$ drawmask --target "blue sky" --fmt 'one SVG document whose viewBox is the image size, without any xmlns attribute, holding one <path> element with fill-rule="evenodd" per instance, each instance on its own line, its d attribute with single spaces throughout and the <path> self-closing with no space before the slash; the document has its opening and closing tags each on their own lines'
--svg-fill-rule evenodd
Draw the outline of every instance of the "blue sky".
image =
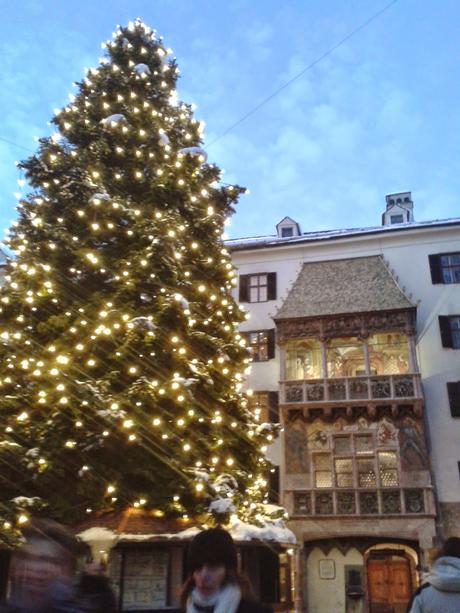
<svg viewBox="0 0 460 613">
<path fill-rule="evenodd" d="M 162 35 L 178 60 L 181 73 L 178 89 L 180 99 L 197 104 L 196 118 L 206 121 L 205 141 L 210 159 L 226 170 L 223 180 L 247 186 L 251 194 L 243 196 L 228 231 L 231 238 L 274 233 L 274 225 L 287 213 L 298 221 L 304 231 L 378 225 L 386 193 L 412 190 L 417 221 L 459 216 L 460 172 L 459 164 L 460 94 L 458 31 L 460 8 L 458 0 L 441 0 L 436 3 L 413 0 L 398 0 L 389 9 L 225 136 L 217 137 L 268 96 L 387 4 L 388 0 L 286 0 L 129 0 L 3 0 L 0 48 L 0 137 L 34 151 L 34 137 L 46 135 L 53 109 L 66 103 L 74 81 L 82 78 L 84 68 L 96 65 L 102 53 L 99 43 L 110 37 L 114 27 L 138 16 Z M 13 163 L 27 155 L 27 151 L 0 140 L 0 230 L 14 220 L 18 173 Z"/>
</svg>

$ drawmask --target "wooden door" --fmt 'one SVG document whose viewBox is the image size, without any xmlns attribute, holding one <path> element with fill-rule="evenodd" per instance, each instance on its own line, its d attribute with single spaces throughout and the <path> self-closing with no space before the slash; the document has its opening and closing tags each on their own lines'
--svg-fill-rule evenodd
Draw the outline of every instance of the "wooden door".
<svg viewBox="0 0 460 613">
<path fill-rule="evenodd" d="M 387 558 L 369 559 L 367 565 L 369 609 L 370 613 L 404 613 L 412 592 L 412 586 L 410 565 L 408 559 L 401 557 L 391 556 Z"/>
</svg>

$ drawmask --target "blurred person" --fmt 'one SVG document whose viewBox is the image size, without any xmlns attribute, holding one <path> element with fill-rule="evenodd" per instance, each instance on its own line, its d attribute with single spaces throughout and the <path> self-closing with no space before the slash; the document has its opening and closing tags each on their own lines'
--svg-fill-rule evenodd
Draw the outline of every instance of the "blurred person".
<svg viewBox="0 0 460 613">
<path fill-rule="evenodd" d="M 185 613 L 270 613 L 272 609 L 262 606 L 256 602 L 248 580 L 237 572 L 237 551 L 233 540 L 230 534 L 221 528 L 211 528 L 198 533 L 192 541 L 188 554 L 187 562 L 189 570 L 189 574 L 182 590 L 181 605 Z"/>
<path fill-rule="evenodd" d="M 81 610 L 76 603 L 73 584 L 78 557 L 83 553 L 83 544 L 61 526 L 55 522 L 48 520 L 33 520 L 23 531 L 25 543 L 13 553 L 10 568 L 10 598 L 8 603 L 0 607 L 0 613 L 80 613 Z"/>
<path fill-rule="evenodd" d="M 409 604 L 408 609 L 409 613 L 460 613 L 460 538 L 456 537 L 452 537 L 447 539 L 441 548 L 435 559 L 428 577 L 428 581 L 418 588 Z"/>
<path fill-rule="evenodd" d="M 104 567 L 100 564 L 95 564 L 94 562 L 86 566 L 85 570 L 80 577 L 76 587 L 76 598 L 79 605 L 83 611 L 90 613 L 115 613 L 117 609 L 116 599 L 108 578 L 104 573 Z"/>
</svg>

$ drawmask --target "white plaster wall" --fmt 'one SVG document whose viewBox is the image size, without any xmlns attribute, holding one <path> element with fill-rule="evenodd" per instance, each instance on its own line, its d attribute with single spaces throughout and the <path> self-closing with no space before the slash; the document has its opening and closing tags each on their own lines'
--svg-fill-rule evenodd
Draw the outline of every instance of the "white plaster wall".
<svg viewBox="0 0 460 613">
<path fill-rule="evenodd" d="M 264 303 L 244 303 L 245 308 L 250 312 L 251 317 L 240 326 L 243 331 L 273 328 L 273 317 L 282 303 L 304 262 L 376 255 L 382 255 L 398 278 L 399 284 L 417 305 L 417 352 L 426 404 L 426 412 L 431 442 L 431 457 L 436 479 L 439 499 L 443 502 L 460 502 L 460 482 L 457 463 L 460 459 L 460 419 L 451 418 L 447 393 L 446 382 L 460 380 L 460 350 L 442 348 L 439 330 L 438 315 L 460 314 L 460 284 L 432 284 L 428 256 L 437 253 L 460 251 L 460 226 L 452 227 L 431 226 L 409 230 L 389 231 L 384 233 L 320 241 L 233 252 L 233 261 L 240 274 L 264 272 L 277 272 L 277 300 Z M 277 390 L 280 374 L 279 351 L 274 360 L 253 364 L 246 385 L 255 390 Z M 275 450 L 270 453 L 276 463 L 282 460 Z M 234 295 L 237 300 L 238 292 L 236 287 Z"/>
<path fill-rule="evenodd" d="M 345 565 L 363 565 L 363 556 L 355 549 L 350 549 L 345 556 L 337 549 L 333 548 L 326 557 L 319 548 L 314 548 L 310 554 L 307 561 L 307 589 L 308 613 L 345 613 L 346 609 L 345 580 Z M 319 571 L 319 559 L 332 559 L 335 564 L 335 579 L 321 579 Z"/>
</svg>

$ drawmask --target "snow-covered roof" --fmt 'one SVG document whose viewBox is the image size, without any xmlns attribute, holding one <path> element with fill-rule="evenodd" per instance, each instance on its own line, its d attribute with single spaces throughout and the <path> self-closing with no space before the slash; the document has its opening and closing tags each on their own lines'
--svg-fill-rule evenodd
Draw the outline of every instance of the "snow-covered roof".
<svg viewBox="0 0 460 613">
<path fill-rule="evenodd" d="M 348 238 L 355 236 L 370 234 L 376 234 L 426 229 L 434 227 L 440 227 L 460 225 L 460 218 L 449 218 L 449 219 L 420 222 L 410 222 L 394 225 L 344 229 L 328 230 L 313 232 L 306 232 L 299 236 L 289 237 L 279 237 L 276 235 L 272 235 L 230 239 L 225 241 L 226 246 L 232 251 L 283 246 L 300 243 L 315 242 Z"/>
<path fill-rule="evenodd" d="M 112 546 L 119 543 L 174 540 L 189 541 L 200 531 L 199 527 L 195 526 L 187 528 L 180 532 L 170 533 L 131 533 L 117 532 L 102 526 L 94 526 L 83 531 L 77 534 L 80 539 L 89 544 L 93 542 L 104 543 L 108 543 Z M 240 520 L 236 519 L 232 523 L 228 530 L 236 542 L 263 541 L 267 541 L 287 545 L 292 545 L 296 543 L 296 537 L 292 531 L 286 528 L 282 520 L 277 520 L 266 522 L 260 526 L 245 523 Z"/>
</svg>

